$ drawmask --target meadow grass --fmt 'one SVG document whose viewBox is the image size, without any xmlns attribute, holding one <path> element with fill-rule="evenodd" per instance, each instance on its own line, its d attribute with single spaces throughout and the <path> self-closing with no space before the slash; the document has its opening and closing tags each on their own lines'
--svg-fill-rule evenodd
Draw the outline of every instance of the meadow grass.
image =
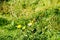
<svg viewBox="0 0 60 40">
<path fill-rule="evenodd" d="M 0 40 L 60 40 L 60 0 L 0 0 Z"/>
</svg>

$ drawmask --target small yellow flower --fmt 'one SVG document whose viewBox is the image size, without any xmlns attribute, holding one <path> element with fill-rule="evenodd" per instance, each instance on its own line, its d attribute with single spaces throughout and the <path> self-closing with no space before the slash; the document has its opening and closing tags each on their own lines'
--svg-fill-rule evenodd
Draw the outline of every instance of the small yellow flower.
<svg viewBox="0 0 60 40">
<path fill-rule="evenodd" d="M 17 28 L 19 28 L 19 29 L 23 27 L 20 25 L 18 25 Z"/>
</svg>

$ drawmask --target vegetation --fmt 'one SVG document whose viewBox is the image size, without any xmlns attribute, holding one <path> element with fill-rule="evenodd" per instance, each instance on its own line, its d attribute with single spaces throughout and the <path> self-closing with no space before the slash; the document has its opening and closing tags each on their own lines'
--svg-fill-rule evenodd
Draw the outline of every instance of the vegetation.
<svg viewBox="0 0 60 40">
<path fill-rule="evenodd" d="M 0 0 L 0 40 L 60 40 L 60 0 Z"/>
</svg>

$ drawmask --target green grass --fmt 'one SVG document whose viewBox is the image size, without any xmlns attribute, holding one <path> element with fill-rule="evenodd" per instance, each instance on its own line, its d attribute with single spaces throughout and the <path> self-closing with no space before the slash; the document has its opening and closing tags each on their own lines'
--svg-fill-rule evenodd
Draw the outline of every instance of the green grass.
<svg viewBox="0 0 60 40">
<path fill-rule="evenodd" d="M 60 1 L 58 0 L 0 0 L 0 40 L 60 40 Z"/>
</svg>

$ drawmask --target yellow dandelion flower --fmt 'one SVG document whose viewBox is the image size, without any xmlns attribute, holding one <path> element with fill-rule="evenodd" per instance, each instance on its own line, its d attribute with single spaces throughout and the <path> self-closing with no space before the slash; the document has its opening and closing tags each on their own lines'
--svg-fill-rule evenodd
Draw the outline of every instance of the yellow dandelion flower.
<svg viewBox="0 0 60 40">
<path fill-rule="evenodd" d="M 23 27 L 20 25 L 18 25 L 17 28 L 19 28 L 19 29 Z"/>
</svg>

